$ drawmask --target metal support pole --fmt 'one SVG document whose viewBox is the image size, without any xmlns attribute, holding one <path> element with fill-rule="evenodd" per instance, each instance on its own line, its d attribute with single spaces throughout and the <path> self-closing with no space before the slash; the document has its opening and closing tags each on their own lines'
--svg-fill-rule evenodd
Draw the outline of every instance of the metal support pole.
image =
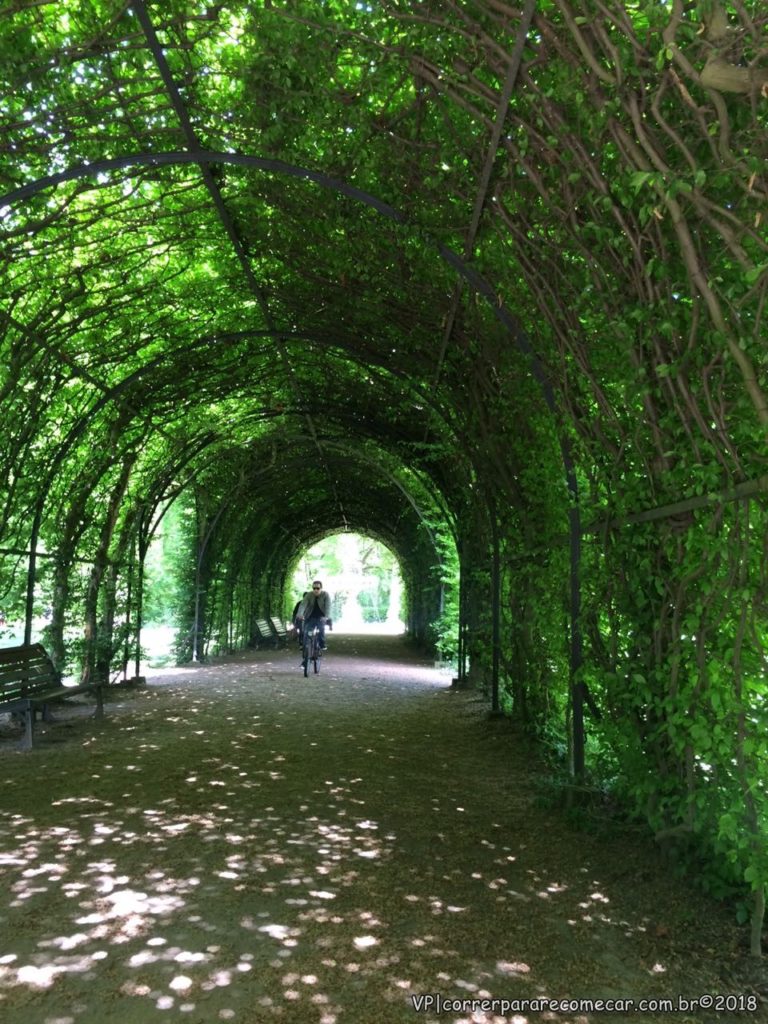
<svg viewBox="0 0 768 1024">
<path fill-rule="evenodd" d="M 47 492 L 43 492 L 42 498 L 37 505 L 30 538 L 27 577 L 27 585 L 25 605 L 25 620 L 24 645 L 30 645 L 32 641 L 32 631 L 34 611 L 34 591 L 36 574 L 37 554 L 37 548 L 42 520 L 43 503 Z"/>
<path fill-rule="evenodd" d="M 573 505 L 569 511 L 570 531 L 570 685 L 571 694 L 573 742 L 572 753 L 573 757 L 572 772 L 577 779 L 583 777 L 585 769 L 584 694 L 584 687 L 578 676 L 582 665 L 581 608 L 580 573 L 581 543 L 581 531 L 579 509 Z"/>
<path fill-rule="evenodd" d="M 141 634 L 143 626 L 144 585 L 145 577 L 145 560 L 148 547 L 148 542 L 139 535 L 139 555 L 137 568 L 136 589 L 135 628 L 135 666 L 134 675 L 138 679 L 141 673 Z"/>
<path fill-rule="evenodd" d="M 132 625 L 132 610 L 131 606 L 133 597 L 134 573 L 136 558 L 136 537 L 134 536 L 130 541 L 127 571 L 125 609 L 125 633 L 123 649 L 122 670 L 123 682 L 127 681 L 128 664 L 130 659 L 130 633 Z"/>
<path fill-rule="evenodd" d="M 459 546 L 459 589 L 458 612 L 458 633 L 457 656 L 457 677 L 451 682 L 455 686 L 462 686 L 465 682 L 465 674 L 464 670 L 465 660 L 465 623 L 464 619 L 465 603 L 465 589 L 463 555 L 462 546 Z"/>
<path fill-rule="evenodd" d="M 493 502 L 490 507 L 491 517 L 492 549 L 492 672 L 491 687 L 492 691 L 491 714 L 495 716 L 501 714 L 499 694 L 500 644 L 500 611 L 501 599 L 500 544 L 495 505 Z"/>
</svg>

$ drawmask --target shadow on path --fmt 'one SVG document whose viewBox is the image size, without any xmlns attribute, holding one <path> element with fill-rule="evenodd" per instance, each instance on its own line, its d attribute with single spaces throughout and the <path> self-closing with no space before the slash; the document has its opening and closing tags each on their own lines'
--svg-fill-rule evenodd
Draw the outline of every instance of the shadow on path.
<svg viewBox="0 0 768 1024">
<path fill-rule="evenodd" d="M 450 690 L 450 676 L 422 660 L 399 638 L 332 635 L 320 677 L 302 678 L 297 649 L 251 652 L 208 665 L 158 671 L 146 691 L 115 697 L 102 724 L 79 712 L 47 729 L 31 754 L 17 754 L 8 739 L 0 747 L 5 777 L 0 804 L 0 860 L 5 878 L 0 907 L 0 1019 L 28 1024 L 135 1024 L 287 1021 L 291 1024 L 411 1024 L 623 1020 L 694 1022 L 738 1019 L 734 1013 L 618 1012 L 607 1016 L 582 1009 L 546 1009 L 545 999 L 690 999 L 723 987 L 736 936 L 727 915 L 666 879 L 654 854 L 624 836 L 603 840 L 571 829 L 536 801 L 535 760 L 507 722 L 489 720 L 479 696 Z"/>
</svg>

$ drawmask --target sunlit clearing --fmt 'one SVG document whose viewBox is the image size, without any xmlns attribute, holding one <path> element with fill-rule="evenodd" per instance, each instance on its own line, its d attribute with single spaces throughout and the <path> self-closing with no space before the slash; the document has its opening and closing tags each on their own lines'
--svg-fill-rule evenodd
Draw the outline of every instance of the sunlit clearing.
<svg viewBox="0 0 768 1024">
<path fill-rule="evenodd" d="M 328 537 L 307 550 L 299 560 L 292 579 L 291 592 L 296 602 L 309 587 L 314 579 L 320 579 L 332 600 L 331 616 L 334 631 L 356 633 L 401 634 L 404 629 L 402 608 L 403 586 L 399 563 L 394 553 L 384 545 L 372 538 L 352 533 L 343 533 Z"/>
</svg>

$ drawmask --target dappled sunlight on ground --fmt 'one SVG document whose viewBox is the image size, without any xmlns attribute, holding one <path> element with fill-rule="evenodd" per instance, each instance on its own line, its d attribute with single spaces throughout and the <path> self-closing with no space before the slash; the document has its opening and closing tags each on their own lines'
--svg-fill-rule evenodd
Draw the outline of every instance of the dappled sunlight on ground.
<svg viewBox="0 0 768 1024">
<path fill-rule="evenodd" d="M 334 644 L 319 679 L 302 679 L 294 650 L 235 657 L 224 664 L 158 672 L 145 691 L 116 697 L 101 725 L 80 714 L 43 730 L 35 751 L 20 756 L 5 739 L 0 754 L 7 777 L 0 806 L 0 865 L 5 883 L 0 904 L 0 1019 L 28 1024 L 81 1024 L 175 1021 L 232 1022 L 488 1024 L 593 1021 L 594 1015 L 548 1011 L 497 1013 L 488 1000 L 670 994 L 664 945 L 653 930 L 657 904 L 615 906 L 636 866 L 616 863 L 609 878 L 589 862 L 594 843 L 569 833 L 533 808 L 525 777 L 526 757 L 516 752 L 508 724 L 487 721 L 474 697 L 449 690 L 442 675 L 423 663 L 402 664 L 406 647 L 366 659 L 355 638 Z M 456 1002 L 439 1013 L 435 996 Z"/>
</svg>

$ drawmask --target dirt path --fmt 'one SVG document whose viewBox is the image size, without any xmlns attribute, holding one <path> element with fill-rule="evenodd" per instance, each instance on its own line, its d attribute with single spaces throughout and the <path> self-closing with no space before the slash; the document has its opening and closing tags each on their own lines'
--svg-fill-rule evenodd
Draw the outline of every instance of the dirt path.
<svg viewBox="0 0 768 1024">
<path fill-rule="evenodd" d="M 489 720 L 475 695 L 451 691 L 449 677 L 418 661 L 399 639 L 335 637 L 319 678 L 302 679 L 294 650 L 250 654 L 211 666 L 161 671 L 150 677 L 148 690 L 118 697 L 101 725 L 85 717 L 85 706 L 43 732 L 32 754 L 18 754 L 10 737 L 0 742 L 0 761 L 6 777 L 0 800 L 0 860 L 4 882 L 0 913 L 0 1020 L 23 1024 L 134 1024 L 286 1021 L 290 1024 L 424 1024 L 628 1021 L 694 1022 L 766 1020 L 764 1003 L 756 1013 L 517 1011 L 486 1000 L 693 998 L 715 993 L 755 998 L 737 979 L 744 961 L 742 938 L 729 913 L 668 879 L 655 856 L 631 837 L 602 839 L 571 829 L 536 797 L 535 762 L 507 723 Z"/>
</svg>

